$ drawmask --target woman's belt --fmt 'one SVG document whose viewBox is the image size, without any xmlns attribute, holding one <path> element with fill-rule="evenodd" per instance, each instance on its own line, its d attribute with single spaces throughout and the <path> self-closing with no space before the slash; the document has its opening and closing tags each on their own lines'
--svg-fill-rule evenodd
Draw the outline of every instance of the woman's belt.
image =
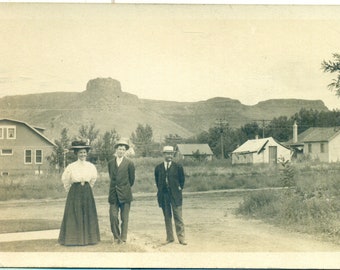
<svg viewBox="0 0 340 270">
<path fill-rule="evenodd" d="M 84 181 L 80 182 L 73 182 L 72 185 L 82 185 L 83 186 L 87 183 L 89 182 L 87 181 Z"/>
</svg>

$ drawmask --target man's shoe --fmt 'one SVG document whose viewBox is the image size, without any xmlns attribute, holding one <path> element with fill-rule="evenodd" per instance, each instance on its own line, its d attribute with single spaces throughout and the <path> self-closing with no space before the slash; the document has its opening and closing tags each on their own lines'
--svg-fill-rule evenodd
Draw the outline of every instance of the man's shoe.
<svg viewBox="0 0 340 270">
<path fill-rule="evenodd" d="M 187 242 L 185 240 L 181 240 L 178 242 L 182 245 L 187 245 Z"/>
<path fill-rule="evenodd" d="M 173 238 L 172 240 L 167 240 L 164 242 L 165 243 L 161 245 L 166 245 L 174 242 Z"/>
<path fill-rule="evenodd" d="M 120 244 L 120 240 L 118 239 L 114 239 L 112 245 L 116 245 Z"/>
</svg>

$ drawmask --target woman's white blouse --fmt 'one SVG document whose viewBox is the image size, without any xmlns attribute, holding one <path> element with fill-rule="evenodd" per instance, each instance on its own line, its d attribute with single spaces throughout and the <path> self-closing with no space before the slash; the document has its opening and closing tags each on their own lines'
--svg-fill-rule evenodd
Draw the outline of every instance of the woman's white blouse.
<svg viewBox="0 0 340 270">
<path fill-rule="evenodd" d="M 68 191 L 71 185 L 76 182 L 89 182 L 90 186 L 93 187 L 95 182 L 97 178 L 97 171 L 95 166 L 91 163 L 87 161 L 82 161 L 78 160 L 68 165 L 62 175 L 62 181 L 64 185 L 65 190 Z"/>
</svg>

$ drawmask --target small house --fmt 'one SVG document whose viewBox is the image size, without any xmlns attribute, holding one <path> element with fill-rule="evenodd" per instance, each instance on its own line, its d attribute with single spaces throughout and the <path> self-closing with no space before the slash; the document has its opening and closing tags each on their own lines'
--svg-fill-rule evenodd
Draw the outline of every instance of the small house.
<svg viewBox="0 0 340 270">
<path fill-rule="evenodd" d="M 274 164 L 278 163 L 279 159 L 290 160 L 290 149 L 278 142 L 271 137 L 267 137 L 269 138 L 255 139 L 249 140 L 247 141 L 232 152 L 232 164 L 254 164 L 265 163 Z"/>
<path fill-rule="evenodd" d="M 303 156 L 309 157 L 313 160 L 318 160 L 324 162 L 336 162 L 340 161 L 340 127 L 312 127 L 297 135 L 293 136 L 293 139 L 285 143 L 295 150 L 298 149 L 302 152 Z"/>
<path fill-rule="evenodd" d="M 180 159 L 189 159 L 187 158 L 193 159 L 208 160 L 212 160 L 213 154 L 213 153 L 208 144 L 177 144 L 176 151 L 176 156 Z"/>
<path fill-rule="evenodd" d="M 25 122 L 9 119 L 0 119 L 0 175 L 25 174 L 44 174 L 49 168 L 49 163 L 47 159 L 52 153 L 55 146 L 53 142 L 43 135 L 43 128 L 38 127 L 34 127 Z"/>
</svg>

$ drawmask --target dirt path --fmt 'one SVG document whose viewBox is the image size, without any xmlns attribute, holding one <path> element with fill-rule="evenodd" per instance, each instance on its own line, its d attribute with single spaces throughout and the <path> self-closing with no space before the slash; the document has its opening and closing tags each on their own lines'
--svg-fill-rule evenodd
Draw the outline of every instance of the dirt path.
<svg viewBox="0 0 340 270">
<path fill-rule="evenodd" d="M 284 229 L 267 224 L 257 220 L 248 220 L 235 216 L 234 211 L 242 200 L 242 194 L 235 192 L 220 192 L 218 193 L 186 194 L 184 198 L 183 212 L 186 229 L 187 246 L 180 245 L 177 241 L 164 246 L 165 234 L 165 228 L 161 210 L 156 203 L 155 195 L 147 196 L 137 193 L 131 208 L 129 226 L 128 243 L 124 246 L 113 246 L 109 222 L 108 206 L 106 198 L 96 198 L 101 236 L 101 242 L 95 246 L 77 247 L 65 247 L 57 244 L 56 231 L 51 234 L 52 239 L 30 240 L 24 240 L 0 243 L 0 266 L 21 267 L 111 267 L 119 268 L 142 267 L 175 267 L 180 268 L 184 267 L 265 268 L 331 268 L 336 269 L 340 264 L 340 246 L 327 242 L 322 241 L 311 235 L 289 232 Z M 63 214 L 65 200 L 43 200 L 33 201 L 0 202 L 0 214 L 1 220 L 16 219 L 20 220 L 45 219 L 60 222 Z"/>
<path fill-rule="evenodd" d="M 219 192 L 213 193 L 185 194 L 184 199 L 183 214 L 186 227 L 187 246 L 180 245 L 177 241 L 171 244 L 164 245 L 165 235 L 165 229 L 161 209 L 156 205 L 155 195 L 147 196 L 137 193 L 131 208 L 128 239 L 128 245 L 118 250 L 124 252 L 133 252 L 137 251 L 146 252 L 329 252 L 340 251 L 340 246 L 319 240 L 314 236 L 286 231 L 285 229 L 266 224 L 259 220 L 245 219 L 235 216 L 234 211 L 242 200 L 242 194 L 234 192 Z M 0 219 L 40 219 L 61 220 L 64 207 L 64 200 L 47 201 L 11 202 L 0 202 Z M 106 251 L 110 249 L 112 235 L 110 231 L 107 198 L 96 198 L 102 242 L 96 247 L 94 251 Z"/>
<path fill-rule="evenodd" d="M 237 216 L 233 213 L 243 198 L 238 195 L 229 193 L 215 194 L 201 194 L 185 198 L 184 215 L 186 226 L 186 235 L 189 246 L 182 246 L 176 242 L 168 245 L 163 245 L 165 238 L 165 230 L 160 209 L 153 209 L 152 223 L 142 225 L 133 221 L 131 241 L 142 245 L 148 252 L 327 252 L 340 251 L 340 246 L 328 242 L 324 242 L 311 235 L 289 232 L 287 230 L 270 225 L 258 220 L 246 219 Z M 137 219 L 143 219 L 142 213 L 138 211 L 133 213 Z M 152 209 L 145 200 L 145 208 Z"/>
</svg>

